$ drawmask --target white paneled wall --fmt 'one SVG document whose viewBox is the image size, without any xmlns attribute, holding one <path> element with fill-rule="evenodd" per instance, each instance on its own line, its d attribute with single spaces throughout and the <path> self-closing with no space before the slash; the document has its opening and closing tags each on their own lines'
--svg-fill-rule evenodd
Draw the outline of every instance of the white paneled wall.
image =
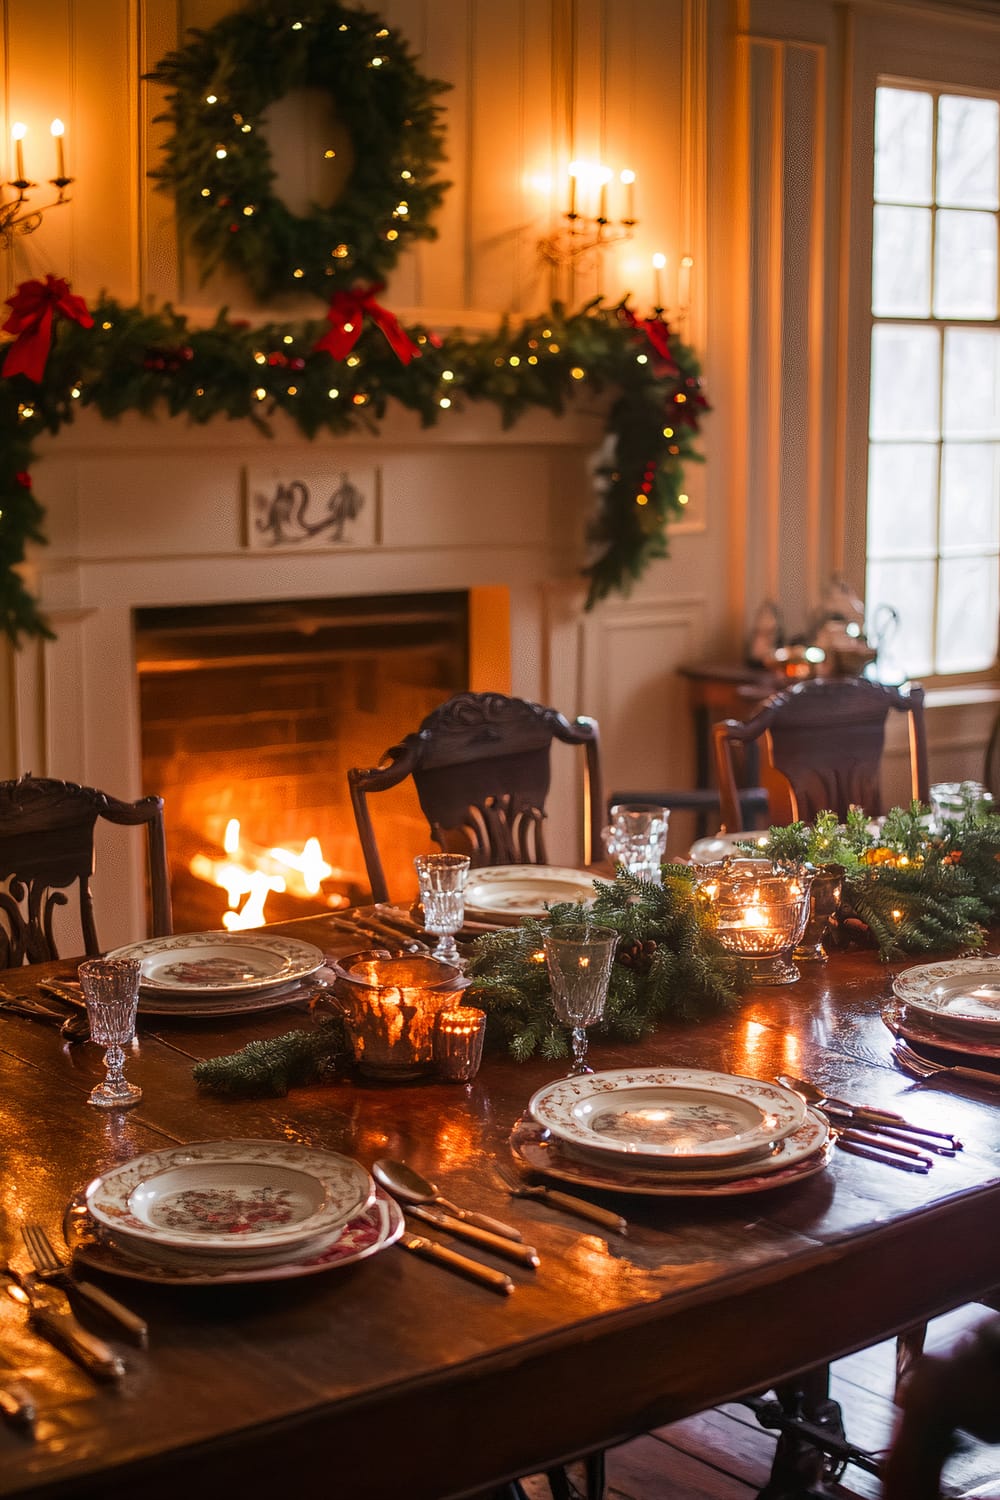
<svg viewBox="0 0 1000 1500">
<path fill-rule="evenodd" d="M 778 597 L 791 626 L 804 626 L 830 571 L 846 561 L 857 582 L 863 486 L 864 369 L 856 330 L 865 290 L 864 180 L 872 81 L 891 64 L 894 31 L 929 67 L 938 35 L 954 69 L 960 47 L 996 57 L 1000 24 L 979 6 L 840 0 L 382 0 L 380 13 L 407 36 L 424 72 L 445 79 L 449 191 L 437 220 L 439 237 L 402 257 L 383 298 L 401 317 L 477 329 L 544 308 L 554 293 L 573 303 L 631 293 L 641 310 L 653 302 L 652 253 L 666 254 L 665 299 L 676 313 L 679 258 L 692 256 L 686 332 L 702 356 L 713 410 L 705 422 L 705 467 L 690 472 L 691 504 L 666 560 L 654 565 L 632 595 L 584 614 L 577 573 L 590 498 L 587 469 L 602 430 L 600 402 L 564 420 L 536 416 L 504 436 L 492 414 L 466 413 L 429 435 L 396 414 L 381 439 L 331 440 L 345 463 L 387 461 L 396 489 L 386 547 L 325 575 L 315 562 L 280 576 L 280 587 L 354 591 L 471 582 L 512 588 L 513 688 L 602 719 L 608 785 L 682 785 L 692 774 L 693 746 L 679 664 L 740 657 L 746 623 L 764 596 Z M 219 422 L 200 430 L 164 422 L 82 423 L 46 443 L 35 490 L 50 510 L 52 545 L 33 561 L 60 635 L 55 645 L 31 645 L 1 663 L 0 692 L 8 706 L 0 768 L 82 776 L 125 796 L 137 793 L 135 755 L 97 742 L 85 694 L 102 675 L 86 662 L 93 646 L 127 658 L 128 612 L 134 602 L 194 596 L 202 576 L 224 577 L 227 596 L 245 586 L 236 473 L 264 441 Z M 1 163 L 13 119 L 27 122 L 30 175 L 51 176 L 49 120 L 63 117 L 74 200 L 0 260 L 4 294 L 26 277 L 54 271 L 89 298 L 105 289 L 127 302 L 169 300 L 198 320 L 224 305 L 259 318 L 321 311 L 318 302 L 256 308 L 232 277 L 201 278 L 198 262 L 179 252 L 171 201 L 149 181 L 165 136 L 159 93 L 141 78 L 193 26 L 208 26 L 232 8 L 230 0 L 0 0 Z M 636 235 L 602 260 L 552 272 L 537 251 L 567 205 L 566 166 L 576 156 L 636 171 Z M 953 699 L 934 710 L 932 776 L 968 771 L 993 703 L 968 711 Z M 510 530 L 510 486 L 533 507 L 533 526 Z M 568 773 L 556 799 L 568 829 L 573 788 Z M 191 547 L 200 505 L 202 556 Z M 149 512 L 135 531 L 136 495 Z"/>
</svg>

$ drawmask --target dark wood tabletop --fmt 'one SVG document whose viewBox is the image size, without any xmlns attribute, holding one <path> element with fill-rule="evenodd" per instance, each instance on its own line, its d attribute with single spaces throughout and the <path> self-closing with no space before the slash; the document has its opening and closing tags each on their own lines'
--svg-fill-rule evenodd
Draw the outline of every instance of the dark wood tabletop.
<svg viewBox="0 0 1000 1500">
<path fill-rule="evenodd" d="M 590 1195 L 629 1216 L 630 1235 L 608 1237 L 540 1202 L 510 1199 L 492 1168 L 534 1089 L 564 1071 L 556 1063 L 489 1056 L 470 1086 L 429 1080 L 387 1084 L 351 1077 L 295 1089 L 285 1098 L 236 1103 L 197 1090 L 192 1063 L 317 1020 L 295 1009 L 200 1021 L 146 1021 L 126 1069 L 145 1095 L 132 1112 L 104 1114 L 84 1102 L 102 1070 L 101 1050 L 89 1043 L 66 1046 L 53 1026 L 0 1015 L 1 1259 L 26 1266 L 16 1227 L 24 1218 L 38 1218 L 56 1237 L 69 1195 L 111 1164 L 174 1142 L 268 1136 L 343 1151 L 369 1165 L 379 1155 L 405 1158 L 461 1204 L 516 1223 L 542 1256 L 537 1272 L 481 1257 L 512 1273 L 517 1290 L 507 1299 L 394 1248 L 354 1266 L 292 1281 L 202 1288 L 104 1280 L 150 1322 L 148 1351 L 117 1344 L 128 1369 L 119 1387 L 101 1387 L 26 1328 L 23 1308 L 0 1296 L 0 1364 L 24 1371 L 41 1409 L 34 1441 L 0 1423 L 0 1495 L 159 1497 L 319 1492 L 379 1500 L 446 1500 L 732 1399 L 984 1294 L 1000 1282 L 1000 1091 L 913 1084 L 890 1061 L 890 1037 L 879 1017 L 889 973 L 872 952 L 853 952 L 807 968 L 794 986 L 751 991 L 734 1011 L 698 1022 L 664 1026 L 653 1039 L 629 1046 L 591 1038 L 594 1066 L 663 1065 L 705 1067 L 769 1078 L 782 1071 L 808 1077 L 841 1096 L 894 1108 L 924 1125 L 959 1133 L 966 1149 L 921 1177 L 836 1151 L 826 1171 L 789 1187 L 724 1200 Z M 358 945 L 316 917 L 282 929 L 342 954 Z M 66 963 L 0 974 L 6 989 L 31 994 L 42 972 L 74 973 Z"/>
</svg>

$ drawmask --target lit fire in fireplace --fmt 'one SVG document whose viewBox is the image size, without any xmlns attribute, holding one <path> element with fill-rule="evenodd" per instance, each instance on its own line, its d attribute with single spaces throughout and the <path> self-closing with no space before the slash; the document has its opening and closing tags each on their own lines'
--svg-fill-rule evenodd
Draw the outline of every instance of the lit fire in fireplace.
<svg viewBox="0 0 1000 1500">
<path fill-rule="evenodd" d="M 340 893 L 323 893 L 323 881 L 339 874 L 325 859 L 318 839 L 309 837 L 300 853 L 278 847 L 264 849 L 242 839 L 240 820 L 233 818 L 227 825 L 223 841 L 224 859 L 201 853 L 194 856 L 189 867 L 193 876 L 226 890 L 230 909 L 222 917 L 223 926 L 230 931 L 260 927 L 267 921 L 264 908 L 269 893 L 287 893 L 304 898 L 321 899 L 333 909 L 349 905 L 348 898 Z"/>
</svg>

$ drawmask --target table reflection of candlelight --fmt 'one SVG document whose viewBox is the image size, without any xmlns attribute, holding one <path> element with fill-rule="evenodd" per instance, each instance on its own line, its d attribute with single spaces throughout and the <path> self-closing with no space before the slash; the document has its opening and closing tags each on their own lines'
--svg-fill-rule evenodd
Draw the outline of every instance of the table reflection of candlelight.
<svg viewBox="0 0 1000 1500">
<path fill-rule="evenodd" d="M 469 1082 L 478 1072 L 482 1056 L 486 1025 L 486 1013 L 471 1007 L 440 1011 L 436 1018 L 434 1034 L 434 1060 L 437 1073 L 447 1081 Z"/>
</svg>

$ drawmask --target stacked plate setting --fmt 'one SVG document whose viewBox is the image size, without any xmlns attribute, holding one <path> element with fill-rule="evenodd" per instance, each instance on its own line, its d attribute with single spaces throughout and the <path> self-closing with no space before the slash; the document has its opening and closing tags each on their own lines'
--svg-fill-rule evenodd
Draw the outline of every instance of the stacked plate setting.
<svg viewBox="0 0 1000 1500">
<path fill-rule="evenodd" d="M 524 917 L 544 917 L 547 907 L 558 903 L 592 904 L 595 898 L 594 877 L 586 871 L 565 867 L 545 865 L 482 866 L 471 870 L 465 890 L 465 917 L 476 921 L 498 925 L 515 925 Z"/>
<path fill-rule="evenodd" d="M 892 1021 L 893 1029 L 918 1050 L 929 1047 L 952 1063 L 972 1062 L 978 1067 L 997 1065 L 1000 1084 L 1000 958 L 986 956 L 916 965 L 898 974 L 893 981 L 893 993 L 905 1006 L 900 1016 Z"/>
<path fill-rule="evenodd" d="M 800 1095 L 776 1083 L 704 1070 L 651 1068 L 614 1070 L 560 1079 L 537 1091 L 511 1137 L 511 1149 L 524 1167 L 579 1184 L 614 1191 L 667 1196 L 727 1196 L 782 1186 L 822 1170 L 829 1156 L 830 1132 L 826 1118 L 808 1108 Z"/>
<path fill-rule="evenodd" d="M 402 1230 L 402 1215 L 390 1199 L 378 1194 L 371 1176 L 358 1162 L 340 1154 L 287 1142 L 254 1139 L 197 1143 L 154 1151 L 117 1165 L 91 1182 L 68 1216 L 69 1241 L 77 1257 L 100 1268 L 143 1280 L 201 1282 L 267 1280 L 307 1274 L 359 1259 L 393 1242 Z"/>
<path fill-rule="evenodd" d="M 264 931 L 229 932 L 216 931 L 155 938 L 114 950 L 108 957 L 138 959 L 141 967 L 139 1013 L 148 1015 L 211 1016 L 262 1010 L 293 1003 L 311 993 L 308 981 L 326 962 L 322 950 L 310 943 Z"/>
</svg>

